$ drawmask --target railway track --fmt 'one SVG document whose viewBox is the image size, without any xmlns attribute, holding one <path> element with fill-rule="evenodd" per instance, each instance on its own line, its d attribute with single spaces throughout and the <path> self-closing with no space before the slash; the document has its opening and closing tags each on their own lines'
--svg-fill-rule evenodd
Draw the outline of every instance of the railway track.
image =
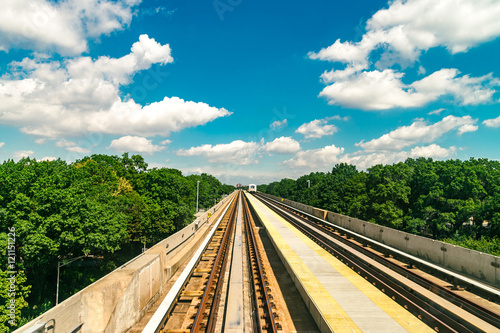
<svg viewBox="0 0 500 333">
<path fill-rule="evenodd" d="M 143 331 L 147 333 L 154 332 L 176 333 L 187 332 L 215 332 L 221 329 L 229 299 L 228 288 L 228 280 L 225 284 L 226 271 L 230 271 L 228 261 L 231 256 L 232 248 L 238 218 L 243 220 L 247 247 L 249 271 L 251 275 L 249 281 L 253 296 L 251 314 L 252 332 L 277 332 L 281 327 L 277 320 L 277 316 L 274 311 L 273 297 L 267 280 L 266 267 L 260 255 L 261 251 L 257 242 L 252 218 L 244 195 L 239 191 L 234 197 L 204 245 L 203 244 L 177 282 L 178 288 L 173 287 L 158 310 Z M 241 204 L 243 214 L 239 216 L 238 211 Z"/>
<path fill-rule="evenodd" d="M 500 331 L 500 315 L 489 309 L 461 296 L 454 292 L 414 272 L 411 265 L 406 267 L 397 264 L 392 259 L 378 253 L 370 248 L 351 240 L 348 236 L 344 237 L 335 231 L 334 227 L 311 216 L 304 217 L 303 213 L 298 212 L 290 207 L 285 208 L 279 203 L 256 193 L 255 196 L 275 212 L 361 275 L 382 291 L 414 314 L 431 327 L 440 332 L 485 332 Z"/>
<path fill-rule="evenodd" d="M 254 297 L 253 299 L 254 309 L 254 327 L 256 332 L 276 332 L 282 327 L 277 321 L 278 317 L 273 311 L 274 306 L 270 292 L 269 284 L 267 280 L 266 270 L 262 261 L 260 252 L 264 250 L 259 248 L 254 229 L 254 222 L 249 210 L 246 200 L 243 200 L 245 228 L 247 237 L 248 252 L 251 259 L 249 262 L 251 272 L 255 288 L 252 293 Z"/>
</svg>

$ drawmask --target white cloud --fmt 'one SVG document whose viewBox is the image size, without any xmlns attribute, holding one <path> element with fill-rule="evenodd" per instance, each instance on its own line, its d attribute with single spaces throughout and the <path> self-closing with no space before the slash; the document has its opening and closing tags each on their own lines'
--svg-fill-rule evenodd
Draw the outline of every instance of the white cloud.
<svg viewBox="0 0 500 333">
<path fill-rule="evenodd" d="M 477 131 L 479 126 L 470 124 L 466 124 L 464 125 L 459 127 L 458 130 L 458 134 L 461 135 L 464 133 Z"/>
<path fill-rule="evenodd" d="M 404 74 L 396 71 L 390 67 L 396 64 L 404 68 L 417 62 L 422 52 L 435 47 L 446 47 L 452 54 L 466 51 L 473 47 L 492 40 L 500 36 L 500 3 L 489 0 L 397 0 L 389 2 L 389 8 L 380 10 L 367 22 L 366 31 L 360 42 L 336 41 L 332 45 L 317 52 L 309 52 L 309 58 L 344 63 L 347 67 L 324 72 L 320 79 L 327 85 L 320 94 L 332 104 L 367 110 L 383 110 L 400 107 L 405 108 L 422 106 L 443 97 L 451 97 L 458 105 L 474 105 L 491 102 L 500 82 L 490 74 L 481 77 L 459 76 L 458 69 L 441 69 L 419 81 L 408 84 L 401 82 Z M 425 74 L 425 68 L 419 65 L 418 74 Z M 378 68 L 373 71 L 372 66 Z"/>
<path fill-rule="evenodd" d="M 300 150 L 300 143 L 290 137 L 279 137 L 268 143 L 264 143 L 264 138 L 259 142 L 246 142 L 239 139 L 227 144 L 219 144 L 213 145 L 207 144 L 187 149 L 181 149 L 175 152 L 179 156 L 201 156 L 210 163 L 245 165 L 252 164 L 258 164 L 262 153 L 275 154 L 290 154 L 295 153 Z"/>
<path fill-rule="evenodd" d="M 34 152 L 30 150 L 20 150 L 22 151 L 17 151 L 13 153 L 13 159 L 17 161 L 21 159 L 22 158 L 28 157 L 32 157 L 34 153 Z"/>
<path fill-rule="evenodd" d="M 245 166 L 241 166 L 235 167 L 234 165 L 222 164 L 220 165 L 212 165 L 183 168 L 179 169 L 185 174 L 196 174 L 207 173 L 217 178 L 223 183 L 236 185 L 237 183 L 248 184 L 253 184 L 251 183 L 259 184 L 268 183 L 279 180 L 286 176 L 289 177 L 292 173 L 296 177 L 301 175 L 301 170 L 291 170 L 290 168 L 282 169 L 265 170 L 261 168 L 254 169 L 249 169 Z M 166 167 L 166 165 L 162 165 L 159 167 Z"/>
<path fill-rule="evenodd" d="M 495 128 L 500 127 L 500 115 L 499 117 L 491 119 L 486 119 L 488 120 L 483 121 L 483 124 L 487 126 L 488 127 L 493 127 Z"/>
<path fill-rule="evenodd" d="M 152 64 L 166 64 L 174 62 L 173 61 L 169 44 L 161 45 L 147 35 L 141 35 L 138 42 L 134 43 L 131 48 L 131 53 L 120 58 L 112 58 L 105 56 L 101 56 L 95 61 L 88 57 L 80 57 L 69 60 L 66 67 L 69 75 L 73 78 L 87 78 L 90 76 L 93 78 L 102 78 L 113 83 L 115 85 L 121 85 L 130 83 L 131 76 L 139 71 L 150 68 Z"/>
<path fill-rule="evenodd" d="M 391 69 L 386 69 L 382 71 L 365 71 L 335 82 L 325 87 L 319 95 L 328 99 L 330 104 L 366 110 L 383 110 L 400 107 L 405 108 L 422 106 L 430 102 L 435 101 L 444 96 L 451 96 L 461 105 L 475 105 L 490 102 L 495 91 L 493 87 L 500 85 L 499 81 L 490 74 L 480 77 L 458 76 L 459 72 L 457 69 L 442 69 L 420 80 L 407 85 L 402 82 L 403 73 L 399 73 Z"/>
<path fill-rule="evenodd" d="M 341 42 L 339 38 L 329 47 L 321 49 L 318 53 L 312 52 L 308 54 L 311 59 L 316 59 L 334 62 L 353 63 L 357 66 L 361 66 L 365 67 L 367 63 L 367 56 L 377 44 L 367 38 L 363 38 L 363 40 L 359 43 L 354 44 L 349 42 Z"/>
<path fill-rule="evenodd" d="M 86 148 L 78 146 L 78 143 L 71 141 L 70 141 L 63 138 L 59 140 L 54 144 L 58 147 L 60 147 L 64 148 L 68 151 L 73 152 L 79 154 L 87 154 L 91 152 L 91 151 L 90 147 Z"/>
<path fill-rule="evenodd" d="M 440 108 L 435 110 L 434 110 L 428 113 L 428 115 L 438 115 L 447 109 L 444 108 Z"/>
<path fill-rule="evenodd" d="M 80 154 L 87 154 L 91 152 L 91 150 L 90 149 L 76 146 L 71 146 L 73 147 L 67 147 L 66 149 L 69 151 Z"/>
<path fill-rule="evenodd" d="M 327 124 L 328 121 L 332 119 L 340 119 L 340 117 L 336 116 L 334 117 L 330 117 L 322 119 L 316 119 L 310 122 L 303 124 L 294 132 L 299 133 L 304 135 L 306 139 L 315 138 L 320 138 L 323 136 L 332 135 L 338 131 L 338 129 L 335 125 Z"/>
<path fill-rule="evenodd" d="M 440 121 L 430 125 L 422 119 L 418 119 L 409 126 L 402 126 L 376 139 L 365 142 L 361 141 L 355 145 L 370 151 L 379 150 L 391 150 L 396 151 L 409 146 L 422 142 L 430 143 L 447 133 L 453 130 L 457 130 L 458 134 L 474 131 L 478 129 L 474 124 L 478 121 L 469 116 L 457 117 L 451 115 L 444 118 Z"/>
<path fill-rule="evenodd" d="M 212 107 L 205 103 L 199 102 L 185 101 L 177 97 L 165 97 L 162 101 L 153 103 L 143 107 L 132 101 L 116 103 L 108 110 L 104 112 L 99 112 L 94 114 L 88 128 L 92 132 L 103 132 L 113 134 L 132 134 L 140 136 L 154 136 L 156 135 L 167 136 L 172 132 L 176 132 L 186 128 L 205 124 L 218 118 L 228 116 L 232 113 L 223 108 Z"/>
<path fill-rule="evenodd" d="M 0 142 L 0 150 L 5 144 L 5 142 Z"/>
<path fill-rule="evenodd" d="M 221 144 L 213 145 L 207 144 L 185 150 L 181 149 L 175 153 L 179 156 L 203 156 L 209 163 L 228 163 L 241 165 L 254 164 L 258 164 L 257 154 L 259 153 L 261 146 L 255 142 L 245 142 L 241 140 L 237 140 L 227 144 Z"/>
<path fill-rule="evenodd" d="M 42 51 L 55 50 L 64 55 L 74 55 L 87 51 L 87 39 L 120 30 L 129 25 L 133 16 L 133 7 L 137 5 L 142 1 L 135 1 L 119 0 L 115 1 L 99 0 L 67 0 L 58 2 L 42 0 L 17 0 L 13 1 L 3 1 L 0 13 L 0 50 L 7 51 L 12 48 L 32 49 Z"/>
<path fill-rule="evenodd" d="M 270 127 L 272 130 L 284 127 L 288 126 L 287 125 L 287 119 L 285 119 L 282 121 L 277 120 L 273 122 L 270 126 Z"/>
<path fill-rule="evenodd" d="M 144 137 L 132 136 L 125 136 L 118 139 L 112 140 L 112 141 L 109 147 L 110 148 L 117 152 L 136 152 L 150 154 L 161 151 L 166 148 L 163 146 L 154 145 L 151 141 Z"/>
<path fill-rule="evenodd" d="M 161 140 L 160 145 L 167 145 L 171 143 L 173 141 L 171 140 L 167 140 L 169 139 L 162 141 Z"/>
<path fill-rule="evenodd" d="M 330 145 L 323 148 L 313 149 L 312 150 L 300 151 L 292 158 L 283 162 L 286 165 L 292 168 L 307 168 L 311 169 L 329 166 L 333 166 L 334 164 L 338 163 L 340 155 L 344 152 L 344 148 L 339 148 L 334 145 Z"/>
<path fill-rule="evenodd" d="M 422 51 L 435 47 L 444 46 L 452 53 L 465 52 L 471 48 L 494 39 L 500 36 L 500 3 L 489 0 L 443 0 L 439 1 L 429 0 L 396 0 L 389 3 L 389 8 L 380 10 L 373 15 L 367 22 L 366 27 L 367 31 L 363 36 L 360 42 L 354 43 L 337 40 L 334 44 L 315 53 L 311 51 L 310 58 L 361 65 L 367 68 L 370 53 L 379 47 L 383 50 L 379 65 L 408 62 L 412 63 L 418 59 Z"/>
<path fill-rule="evenodd" d="M 354 65 L 349 65 L 343 70 L 337 70 L 325 71 L 320 77 L 322 82 L 326 84 L 328 84 L 341 80 L 345 80 L 356 74 L 364 69 L 364 66 Z"/>
<path fill-rule="evenodd" d="M 64 139 L 61 139 L 56 142 L 56 146 L 59 147 L 70 147 L 77 146 L 77 143 L 70 141 L 67 140 L 63 138 Z"/>
<path fill-rule="evenodd" d="M 45 156 L 47 157 L 44 157 L 40 160 L 43 161 L 54 161 L 58 159 L 55 157 Z"/>
<path fill-rule="evenodd" d="M 226 109 L 213 107 L 206 104 L 186 101 L 177 97 L 166 97 L 162 100 L 143 107 L 131 99 L 122 100 L 119 90 L 121 85 L 130 83 L 132 77 L 136 72 L 150 68 L 154 63 L 165 64 L 173 61 L 169 44 L 162 45 L 146 35 L 141 35 L 138 42 L 134 43 L 129 54 L 119 58 L 100 57 L 96 60 L 86 57 L 79 57 L 63 61 L 48 61 L 42 57 L 11 63 L 11 74 L 0 77 L 0 123 L 20 127 L 21 132 L 45 138 L 52 138 L 75 136 L 90 132 L 123 135 L 151 136 L 158 135 L 168 136 L 172 131 L 178 131 L 188 127 L 197 126 L 231 114 Z"/>
<path fill-rule="evenodd" d="M 447 149 L 443 148 L 436 144 L 432 144 L 428 146 L 414 147 L 409 153 L 409 157 L 416 158 L 421 157 L 438 159 L 442 159 L 450 156 L 454 154 L 457 150 L 455 146 L 453 146 Z"/>
<path fill-rule="evenodd" d="M 281 137 L 277 138 L 271 142 L 265 144 L 262 149 L 268 153 L 285 154 L 295 153 L 300 150 L 300 143 L 290 137 Z"/>
<path fill-rule="evenodd" d="M 443 148 L 436 144 L 432 144 L 427 146 L 419 146 L 415 147 L 409 151 L 382 151 L 374 152 L 360 151 L 350 154 L 346 154 L 340 158 L 340 162 L 356 165 L 359 169 L 364 170 L 378 164 L 390 164 L 402 162 L 409 158 L 417 158 L 421 157 L 437 159 L 444 159 L 452 156 L 456 153 L 457 148 L 453 146 L 449 148 Z"/>
</svg>

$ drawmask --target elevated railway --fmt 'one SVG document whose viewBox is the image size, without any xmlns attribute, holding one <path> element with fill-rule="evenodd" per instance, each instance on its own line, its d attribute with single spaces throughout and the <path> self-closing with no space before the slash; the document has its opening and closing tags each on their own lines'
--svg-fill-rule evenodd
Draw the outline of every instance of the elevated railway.
<svg viewBox="0 0 500 333">
<path fill-rule="evenodd" d="M 500 332 L 500 291 L 496 287 L 427 261 L 345 228 L 259 192 L 236 191 L 222 203 L 212 210 L 214 216 L 205 218 L 203 224 L 196 223 L 159 244 L 137 259 L 120 268 L 129 269 L 137 282 L 131 283 L 111 318 L 120 323 L 98 330 L 104 332 L 152 333 L 219 332 L 473 332 Z M 57 317 L 57 306 L 50 314 L 56 313 L 51 326 L 56 333 L 68 331 L 59 329 L 65 320 L 80 333 L 95 332 L 98 322 L 83 320 L 81 315 L 70 312 L 77 299 L 90 299 L 84 294 L 61 303 L 61 314 Z M 38 321 L 16 332 L 39 332 L 44 323 Z M 123 311 L 127 307 L 140 310 L 140 315 L 137 310 Z M 159 283 L 162 276 L 167 276 L 165 282 Z M 67 312 L 76 319 L 68 320 Z M 111 282 L 100 282 L 106 287 Z M 140 303 L 135 302 L 138 295 Z"/>
<path fill-rule="evenodd" d="M 385 246 L 383 253 L 372 248 L 381 247 L 376 241 L 362 239 L 350 232 L 318 218 L 266 197 L 256 194 L 260 201 L 266 204 L 270 209 L 302 232 L 363 277 L 387 295 L 407 309 L 436 331 L 443 332 L 489 332 L 498 331 L 500 327 L 499 305 L 489 300 L 498 300 L 498 290 L 471 280 L 454 272 L 439 269 L 439 277 L 445 276 L 445 281 L 418 270 L 416 264 L 421 262 L 407 255 L 404 261 L 394 259 L 396 252 L 400 257 L 405 255 Z M 457 281 L 469 281 L 471 291 L 479 291 L 479 295 L 468 292 L 456 285 Z M 425 264 L 432 267 L 428 271 L 437 271 L 433 264 Z M 486 299 L 479 297 L 486 294 Z"/>
</svg>

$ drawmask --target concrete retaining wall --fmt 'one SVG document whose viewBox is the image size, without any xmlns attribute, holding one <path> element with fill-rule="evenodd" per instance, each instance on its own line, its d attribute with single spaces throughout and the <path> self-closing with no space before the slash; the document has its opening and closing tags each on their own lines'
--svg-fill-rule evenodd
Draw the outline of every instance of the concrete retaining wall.
<svg viewBox="0 0 500 333">
<path fill-rule="evenodd" d="M 423 237 L 411 234 L 351 217 L 319 209 L 289 200 L 277 197 L 272 195 L 264 194 L 266 196 L 282 202 L 290 206 L 308 213 L 317 217 L 322 217 L 326 212 L 326 220 L 347 229 L 358 233 L 392 247 L 446 268 L 462 273 L 472 278 L 500 287 L 500 257 L 468 249 Z"/>
<path fill-rule="evenodd" d="M 206 213 L 188 226 L 160 242 L 142 254 L 123 265 L 40 316 L 17 330 L 13 333 L 22 333 L 37 322 L 46 322 L 52 319 L 56 322 L 54 333 L 68 333 L 83 322 L 80 333 L 108 333 L 125 332 L 142 318 L 159 297 L 165 284 L 168 280 L 182 264 L 198 247 L 201 240 L 196 243 L 189 243 L 193 251 L 186 251 L 182 257 L 178 256 L 172 260 L 188 243 L 186 241 L 192 238 L 200 227 L 209 220 Z M 211 215 L 220 209 L 232 197 L 229 196 L 206 212 Z M 201 230 L 207 231 L 209 229 L 205 228 Z"/>
</svg>

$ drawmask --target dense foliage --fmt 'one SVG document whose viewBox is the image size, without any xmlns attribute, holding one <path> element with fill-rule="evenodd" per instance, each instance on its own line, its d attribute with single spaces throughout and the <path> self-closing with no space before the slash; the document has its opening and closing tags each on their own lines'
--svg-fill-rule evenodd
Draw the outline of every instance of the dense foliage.
<svg viewBox="0 0 500 333">
<path fill-rule="evenodd" d="M 338 164 L 328 173 L 317 172 L 302 176 L 296 180 L 286 179 L 266 185 L 259 185 L 258 190 L 267 193 L 283 197 L 310 205 L 394 228 L 486 252 L 500 256 L 500 162 L 483 159 L 433 161 L 432 159 L 418 158 L 392 165 L 376 165 L 363 172 L 358 171 L 353 165 Z M 310 189 L 306 181 L 310 179 Z"/>
<path fill-rule="evenodd" d="M 196 206 L 196 184 L 200 181 L 199 195 L 201 208 L 211 206 L 225 194 L 229 193 L 235 188 L 220 183 L 216 178 L 206 174 L 184 177 L 179 170 L 163 168 L 149 169 L 141 156 L 125 154 L 121 156 L 93 155 L 70 164 L 61 160 L 40 162 L 33 159 L 26 158 L 16 162 L 9 160 L 0 165 L 0 247 L 3 252 L 0 262 L 0 309 L 11 300 L 5 286 L 10 285 L 6 252 L 9 228 L 15 227 L 15 247 L 17 278 L 16 307 L 17 325 L 20 312 L 26 320 L 54 305 L 55 301 L 58 262 L 85 255 L 92 256 L 62 267 L 60 273 L 59 302 L 140 253 L 143 246 L 150 246 L 163 239 L 193 220 Z M 1 320 L 0 331 L 6 331 L 6 327 Z"/>
</svg>

